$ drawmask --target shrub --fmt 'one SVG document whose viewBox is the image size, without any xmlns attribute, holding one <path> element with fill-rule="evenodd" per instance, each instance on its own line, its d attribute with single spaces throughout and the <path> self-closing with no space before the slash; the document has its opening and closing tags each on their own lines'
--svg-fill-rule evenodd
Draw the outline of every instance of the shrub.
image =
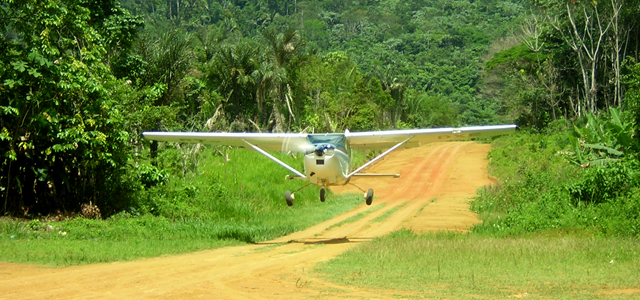
<svg viewBox="0 0 640 300">
<path fill-rule="evenodd" d="M 589 168 L 584 172 L 582 180 L 575 184 L 568 186 L 568 191 L 571 196 L 574 205 L 585 204 L 595 204 L 607 202 L 620 196 L 626 196 L 633 187 L 638 185 L 637 173 L 638 163 L 634 159 L 633 161 L 612 163 L 606 166 L 598 166 Z"/>
</svg>

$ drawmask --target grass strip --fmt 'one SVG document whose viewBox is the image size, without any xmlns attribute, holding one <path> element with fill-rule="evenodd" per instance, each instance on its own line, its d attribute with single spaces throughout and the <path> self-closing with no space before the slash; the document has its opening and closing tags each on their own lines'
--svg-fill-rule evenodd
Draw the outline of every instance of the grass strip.
<svg viewBox="0 0 640 300">
<path fill-rule="evenodd" d="M 351 223 L 357 221 L 370 213 L 380 209 L 386 205 L 383 203 L 381 204 L 380 204 L 370 208 L 363 212 L 357 214 L 351 217 L 333 225 L 327 228 L 326 230 L 329 230 L 334 228 L 339 227 L 345 224 Z"/>
<path fill-rule="evenodd" d="M 404 207 L 409 203 L 407 202 L 404 203 L 389 210 L 383 214 L 376 218 L 371 221 L 374 222 L 382 222 L 385 220 L 394 213 L 398 211 L 400 209 Z"/>
<path fill-rule="evenodd" d="M 172 220 L 159 216 L 147 215 L 135 217 L 115 216 L 105 220 L 92 220 L 77 218 L 69 221 L 51 222 L 42 222 L 36 227 L 30 222 L 0 218 L 0 261 L 10 262 L 47 264 L 53 266 L 66 266 L 118 261 L 125 261 L 164 255 L 172 255 L 268 240 L 307 228 L 351 209 L 360 203 L 360 199 L 355 197 L 334 196 L 335 202 L 330 205 L 320 202 L 290 209 L 284 209 L 256 215 L 253 221 L 241 220 L 208 220 L 188 219 Z"/>
</svg>

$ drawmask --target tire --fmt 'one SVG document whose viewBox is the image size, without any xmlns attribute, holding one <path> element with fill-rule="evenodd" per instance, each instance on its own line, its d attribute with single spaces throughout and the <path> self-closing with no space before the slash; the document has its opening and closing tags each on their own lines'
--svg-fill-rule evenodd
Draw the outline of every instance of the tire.
<svg viewBox="0 0 640 300">
<path fill-rule="evenodd" d="M 285 192 L 285 199 L 288 206 L 292 206 L 293 205 L 294 195 L 288 190 L 286 191 Z"/>
<path fill-rule="evenodd" d="M 325 188 L 321 188 L 320 191 L 320 200 L 321 202 L 325 202 L 325 197 L 326 193 Z"/>
<path fill-rule="evenodd" d="M 371 189 L 369 189 L 366 194 L 365 199 L 367 205 L 371 205 L 372 204 L 373 196 L 373 190 Z"/>
</svg>

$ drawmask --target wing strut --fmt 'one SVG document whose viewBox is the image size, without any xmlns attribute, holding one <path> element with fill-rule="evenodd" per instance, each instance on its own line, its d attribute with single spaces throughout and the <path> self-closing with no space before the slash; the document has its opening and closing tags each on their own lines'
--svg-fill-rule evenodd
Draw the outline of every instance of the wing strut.
<svg viewBox="0 0 640 300">
<path fill-rule="evenodd" d="M 367 163 L 357 169 L 348 175 L 347 178 L 349 178 L 365 168 L 369 166 L 393 151 L 407 142 L 414 137 L 410 135 L 410 137 L 392 147 Z M 390 176 L 399 177 L 399 175 L 395 174 Z"/>
<path fill-rule="evenodd" d="M 250 143 L 245 140 L 242 141 L 254 149 L 267 157 L 285 168 L 294 173 L 299 177 L 303 178 L 305 180 L 306 176 L 287 164 L 276 158 L 260 148 Z"/>
</svg>

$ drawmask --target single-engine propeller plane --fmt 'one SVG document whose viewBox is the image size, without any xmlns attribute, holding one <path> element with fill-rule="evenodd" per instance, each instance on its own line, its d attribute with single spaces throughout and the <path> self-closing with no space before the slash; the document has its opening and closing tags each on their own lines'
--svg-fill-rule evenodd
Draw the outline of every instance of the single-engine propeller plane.
<svg viewBox="0 0 640 300">
<path fill-rule="evenodd" d="M 302 179 L 309 182 L 293 192 L 285 191 L 285 199 L 287 204 L 292 207 L 295 193 L 308 185 L 314 184 L 320 186 L 320 201 L 325 202 L 325 187 L 350 184 L 351 178 L 358 176 L 383 176 L 400 177 L 400 174 L 374 174 L 360 173 L 366 168 L 393 151 L 401 147 L 413 147 L 432 142 L 482 138 L 512 133 L 516 130 L 517 125 L 496 125 L 455 128 L 443 128 L 355 132 L 316 134 L 290 133 L 222 133 L 200 132 L 143 132 L 144 139 L 167 142 L 197 143 L 217 145 L 226 145 L 244 148 L 257 151 L 292 172 L 295 175 L 287 175 L 287 179 Z M 350 158 L 350 149 L 385 149 L 390 148 L 355 170 L 351 171 Z M 299 171 L 271 155 L 266 151 L 279 151 L 304 153 L 304 172 Z M 364 192 L 365 203 L 371 205 L 373 198 L 373 190 L 369 189 L 365 192 L 361 187 L 351 184 Z"/>
</svg>

